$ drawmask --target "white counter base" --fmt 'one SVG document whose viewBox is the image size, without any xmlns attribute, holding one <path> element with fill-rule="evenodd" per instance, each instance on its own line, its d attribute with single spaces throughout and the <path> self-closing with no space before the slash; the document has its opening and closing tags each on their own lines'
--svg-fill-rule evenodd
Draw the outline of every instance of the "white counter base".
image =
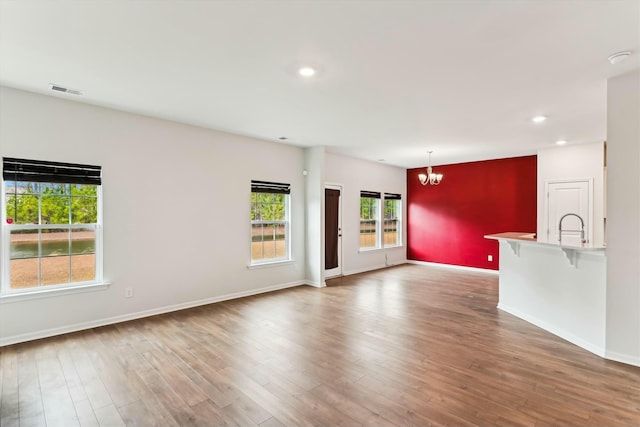
<svg viewBox="0 0 640 427">
<path fill-rule="evenodd" d="M 585 349 L 605 358 L 606 316 L 606 258 L 604 250 L 576 250 L 573 254 L 575 262 L 570 263 L 561 247 L 556 245 L 540 244 L 534 241 L 518 241 L 518 250 L 513 250 L 513 240 L 508 238 L 486 236 L 500 241 L 499 303 L 498 308 L 523 319 Z"/>
</svg>

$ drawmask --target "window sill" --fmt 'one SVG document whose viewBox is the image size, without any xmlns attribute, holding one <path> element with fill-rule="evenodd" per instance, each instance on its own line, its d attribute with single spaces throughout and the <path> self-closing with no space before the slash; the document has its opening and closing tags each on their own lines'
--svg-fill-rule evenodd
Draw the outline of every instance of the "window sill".
<svg viewBox="0 0 640 427">
<path fill-rule="evenodd" d="M 267 262 L 257 263 L 247 265 L 247 268 L 251 270 L 252 269 L 257 269 L 275 267 L 294 264 L 295 260 L 291 259 L 287 259 L 285 260 L 271 261 Z"/>
<path fill-rule="evenodd" d="M 358 253 L 363 253 L 381 251 L 389 249 L 401 248 L 404 246 L 402 245 L 395 245 L 391 246 L 388 246 L 372 248 L 362 248 L 358 250 Z"/>
<path fill-rule="evenodd" d="M 0 304 L 10 303 L 45 298 L 55 297 L 65 295 L 75 294 L 89 292 L 98 291 L 106 289 L 110 286 L 111 282 L 99 282 L 82 285 L 68 286 L 58 288 L 28 291 L 17 293 L 9 293 L 0 295 Z"/>
</svg>

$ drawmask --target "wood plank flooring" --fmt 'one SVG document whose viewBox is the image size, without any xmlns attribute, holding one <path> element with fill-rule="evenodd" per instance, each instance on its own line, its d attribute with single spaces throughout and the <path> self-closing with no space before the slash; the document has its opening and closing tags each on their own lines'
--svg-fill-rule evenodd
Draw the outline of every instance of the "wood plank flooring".
<svg viewBox="0 0 640 427">
<path fill-rule="evenodd" d="M 497 276 L 410 265 L 406 265 L 329 281 L 329 288 L 319 289 L 305 286 L 7 347 L 0 348 L 0 426 L 322 426 L 489 425 L 640 426 L 640 369 L 602 359 L 497 309 Z"/>
</svg>

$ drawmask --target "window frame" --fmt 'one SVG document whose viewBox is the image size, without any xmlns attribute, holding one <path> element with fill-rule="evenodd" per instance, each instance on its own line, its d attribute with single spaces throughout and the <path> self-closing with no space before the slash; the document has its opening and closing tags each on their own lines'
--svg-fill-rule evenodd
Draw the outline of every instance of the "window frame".
<svg viewBox="0 0 640 427">
<path fill-rule="evenodd" d="M 291 217 L 290 213 L 291 199 L 291 193 L 272 193 L 256 191 L 252 190 L 250 194 L 282 194 L 284 197 L 284 220 L 256 220 L 250 219 L 249 246 L 250 251 L 249 258 L 250 258 L 249 267 L 262 266 L 273 264 L 280 264 L 292 261 L 291 254 Z M 265 258 L 254 260 L 252 255 L 253 235 L 253 225 L 271 225 L 273 224 L 284 225 L 285 240 L 285 255 L 281 257 Z"/>
<path fill-rule="evenodd" d="M 403 232 L 402 234 L 403 224 L 402 219 L 403 213 L 402 209 L 403 207 L 402 198 L 391 198 L 383 197 L 383 202 L 385 205 L 387 201 L 392 201 L 396 203 L 395 218 L 389 219 L 384 218 L 384 209 L 382 214 L 383 230 L 382 246 L 388 248 L 399 247 L 403 246 Z M 392 244 L 384 244 L 384 222 L 388 220 L 396 220 L 396 243 Z"/>
<path fill-rule="evenodd" d="M 8 297 L 31 296 L 40 294 L 61 293 L 65 291 L 85 291 L 89 287 L 106 285 L 103 276 L 103 205 L 102 184 L 84 184 L 88 185 L 96 185 L 97 212 L 96 223 L 76 224 L 42 224 L 42 217 L 40 211 L 38 215 L 39 224 L 7 224 L 7 180 L 2 179 L 2 192 L 0 200 L 2 209 L 0 217 L 2 223 L 0 253 L 1 260 L 0 267 L 0 297 Z M 92 229 L 95 233 L 95 276 L 93 280 L 46 285 L 40 284 L 31 287 L 11 289 L 11 261 L 10 238 L 12 230 L 42 230 L 44 229 L 53 229 L 66 230 L 71 232 L 75 229 Z M 53 182 L 40 182 L 37 184 L 53 184 Z M 39 212 L 42 207 L 39 201 Z M 16 182 L 32 182 L 19 180 Z M 38 192 L 39 199 L 43 196 Z M 40 256 L 36 259 L 47 258 Z"/>
<path fill-rule="evenodd" d="M 381 213 L 381 209 L 382 201 L 381 197 L 371 197 L 363 196 L 361 192 L 359 200 L 359 210 L 361 209 L 362 203 L 362 199 L 370 199 L 375 200 L 376 204 L 375 220 L 368 219 L 362 220 L 362 212 L 359 212 L 359 231 L 358 235 L 359 243 L 359 251 L 370 251 L 380 249 L 382 248 L 381 223 L 380 219 Z M 375 221 L 375 246 L 361 246 L 361 235 L 362 225 L 363 221 Z"/>
<path fill-rule="evenodd" d="M 389 248 L 403 247 L 403 206 L 401 193 L 383 193 L 360 190 L 359 206 L 360 210 L 359 215 L 359 231 L 358 236 L 359 242 L 359 252 L 381 250 Z M 375 221 L 376 226 L 375 231 L 376 235 L 375 246 L 361 246 L 362 233 L 361 233 L 363 221 Z M 367 220 L 362 220 L 362 199 L 371 199 L 376 200 L 377 207 L 375 219 Z M 396 243 L 386 245 L 384 241 L 385 237 L 385 221 L 392 220 L 396 221 Z M 385 216 L 386 201 L 393 201 L 396 203 L 395 212 L 395 218 L 386 219 Z"/>
</svg>

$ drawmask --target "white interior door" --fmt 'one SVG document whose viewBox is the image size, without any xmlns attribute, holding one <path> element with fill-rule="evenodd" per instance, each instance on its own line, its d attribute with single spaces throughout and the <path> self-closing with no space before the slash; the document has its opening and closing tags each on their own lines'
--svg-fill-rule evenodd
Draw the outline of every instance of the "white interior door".
<svg viewBox="0 0 640 427">
<path fill-rule="evenodd" d="M 579 215 L 584 220 L 584 227 L 585 239 L 592 242 L 592 225 L 591 221 L 592 211 L 592 187 L 590 178 L 585 180 L 565 181 L 549 181 L 546 183 L 547 191 L 547 205 L 546 214 L 547 240 L 550 242 L 558 242 L 559 221 L 565 214 L 572 213 Z M 582 227 L 579 219 L 574 216 L 566 216 L 562 223 L 562 243 L 579 245 L 581 241 L 581 235 L 580 231 Z"/>
<path fill-rule="evenodd" d="M 325 278 L 335 277 L 342 275 L 342 210 L 341 195 L 342 187 L 335 185 L 326 185 L 325 190 Z"/>
</svg>

